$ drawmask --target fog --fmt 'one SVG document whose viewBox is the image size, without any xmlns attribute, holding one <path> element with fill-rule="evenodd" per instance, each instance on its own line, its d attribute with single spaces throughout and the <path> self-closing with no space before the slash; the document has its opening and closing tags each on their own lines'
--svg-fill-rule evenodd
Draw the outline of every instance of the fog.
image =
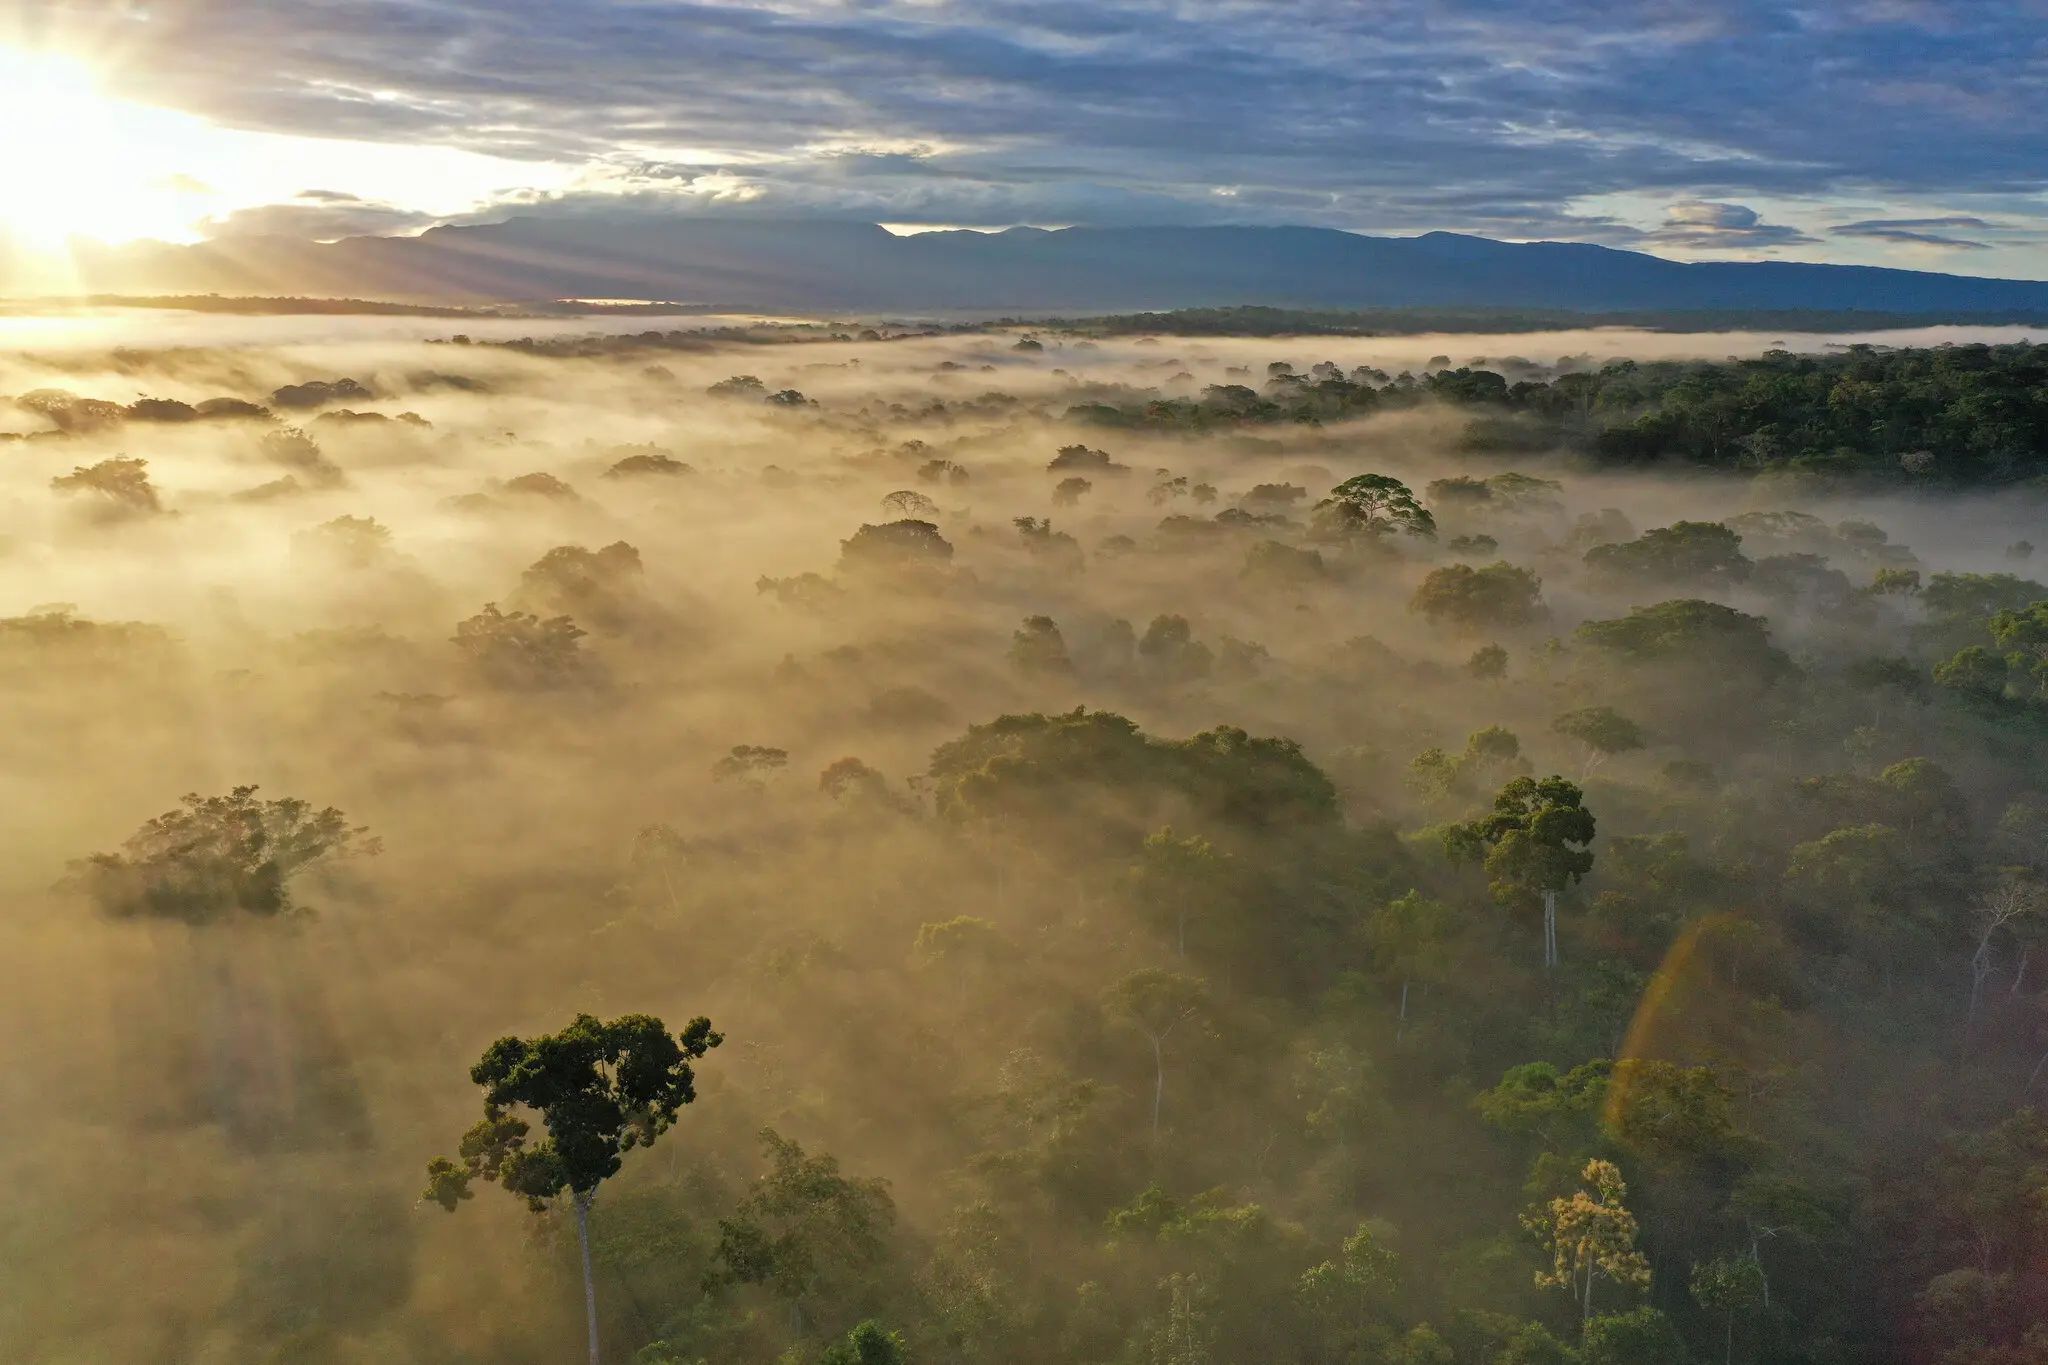
<svg viewBox="0 0 2048 1365">
<path fill-rule="evenodd" d="M 1021 353 L 1012 332 L 841 342 L 764 326 L 763 339 L 559 357 L 484 342 L 650 329 L 650 321 L 171 317 L 156 311 L 0 322 L 0 687 L 5 689 L 0 1034 L 10 1040 L 0 1158 L 11 1200 L 0 1331 L 11 1359 L 47 1361 L 537 1361 L 569 1358 L 582 1333 L 570 1238 L 489 1188 L 455 1218 L 417 1202 L 421 1172 L 475 1117 L 468 1067 L 494 1037 L 555 1029 L 576 1013 L 711 1017 L 728 1041 L 700 1065 L 700 1100 L 597 1199 L 606 1330 L 621 1361 L 697 1297 L 704 1239 L 757 1167 L 753 1133 L 767 1125 L 890 1185 L 905 1257 L 928 1256 L 984 1174 L 971 1160 L 1023 1066 L 1082 1076 L 1100 1056 L 1108 1126 L 1142 1128 L 1151 1063 L 1083 1018 L 1122 972 L 1182 951 L 1051 825 L 965 832 L 932 806 L 932 751 L 1000 714 L 1107 708 L 1172 741 L 1224 724 L 1292 740 L 1337 782 L 1353 825 L 1413 833 L 1484 801 L 1419 794 L 1404 776 L 1417 753 L 1504 725 L 1535 772 L 1581 773 L 1586 757 L 1550 727 L 1581 687 L 1545 643 L 1668 597 L 1708 596 L 1761 616 L 1794 661 L 1900 654 L 1908 605 L 1772 600 L 1747 584 L 1687 592 L 1595 574 L 1585 550 L 1673 523 L 1799 511 L 1820 519 L 1747 554 L 1821 552 L 1860 592 L 1883 566 L 1992 574 L 2042 522 L 2039 501 L 2010 495 L 1894 493 L 1672 470 L 1616 472 L 1565 454 L 1458 455 L 1465 416 L 1430 404 L 1351 422 L 1170 433 L 1078 427 L 1062 414 L 1111 383 L 1178 393 L 1263 380 L 1270 362 L 1423 371 L 1437 358 L 1535 376 L 1607 362 L 2010 338 L 1999 328 L 1831 337 L 1603 331 L 1377 338 L 1055 338 Z M 339 809 L 383 842 L 379 854 L 320 866 L 293 886 L 304 914 L 198 925 L 102 915 L 68 873 L 180 800 L 245 785 Z M 1836 735 L 1755 733 L 1743 704 L 1614 685 L 1651 740 L 1604 769 L 1603 837 L 1654 829 L 1662 763 L 1712 762 L 1729 789 L 1841 766 Z M 1261 541 L 1309 549 L 1313 503 L 1358 473 L 1393 474 L 1433 505 L 1436 537 L 1393 535 L 1357 552 L 1322 543 L 1328 574 L 1294 582 L 1246 571 Z M 1410 608 L 1433 569 L 1501 559 L 1541 576 L 1543 614 L 1528 624 L 1459 631 Z M 467 657 L 452 638 L 489 603 L 584 629 L 565 672 Z M 963 996 L 912 953 L 919 926 L 968 915 L 993 923 L 1020 965 Z M 1189 1158 L 1210 1184 L 1246 1189 L 1313 1230 L 1322 1214 L 1282 1143 L 1272 1166 Z M 1508 510 L 1462 512 L 1423 493 L 1433 480 L 1513 470 L 1560 485 Z M 934 524 L 952 558 L 865 566 L 844 541 L 905 517 Z M 241 399 L 269 415 L 166 420 L 10 396 L 50 390 L 113 405 Z M 1041 1212 L 1010 1223 L 1040 1265 L 1100 1242 L 1100 1226 Z M 1210 663 L 1186 669 L 1128 646 L 1159 616 L 1183 616 Z M 150 496 L 53 487 L 52 481 L 112 459 L 144 460 Z M 1020 667 L 1012 636 L 1032 616 L 1056 622 L 1071 668 Z M 1305 490 L 1271 522 L 1214 528 L 1213 517 L 1265 483 Z M 675 1272 L 645 1270 L 663 1209 L 681 1221 Z M 818 775 L 851 756 L 884 779 L 834 798 Z M 552 549 L 623 544 L 621 557 L 528 574 Z M 1073 444 L 1104 450 L 1123 472 L 1047 470 Z M 1996 809 L 2009 780 L 1952 758 L 1958 778 Z M 347 378 L 357 391 L 294 409 L 276 391 Z M 739 744 L 784 751 L 787 766 L 717 771 Z M 1497 641 L 1510 655 L 1507 679 L 1473 676 L 1467 659 Z M 1285 994 L 1248 967 L 1227 982 L 1246 1001 Z M 634 473 L 616 466 L 654 453 L 689 469 Z M 683 851 L 648 854 L 647 827 L 667 826 Z M 706 393 L 733 375 L 757 376 L 760 392 Z M 1054 488 L 1077 471 L 1092 487 L 1064 506 Z M 1882 544 L 1828 529 L 1874 522 Z"/>
</svg>

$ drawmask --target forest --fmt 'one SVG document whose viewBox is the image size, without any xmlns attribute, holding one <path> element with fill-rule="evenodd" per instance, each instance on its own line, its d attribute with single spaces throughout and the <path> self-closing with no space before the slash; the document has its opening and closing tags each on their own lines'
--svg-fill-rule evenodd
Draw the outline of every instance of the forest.
<svg viewBox="0 0 2048 1365">
<path fill-rule="evenodd" d="M 758 1365 L 2048 1365 L 2048 598 L 2034 553 L 2048 499 L 2048 347 L 2002 334 L 1946 346 L 1788 350 L 1752 337 L 1611 331 L 1398 338 L 885 326 L 420 340 L 365 317 L 318 340 L 0 350 L 2 781 L 8 1217 L 0 1355 L 39 1362 Z"/>
<path fill-rule="evenodd" d="M 1373 309 L 1324 309 L 1237 305 L 1067 318 L 1009 318 L 1004 323 L 1056 329 L 1087 336 L 1315 337 L 1397 336 L 1468 332 L 1521 333 L 1607 327 L 1688 333 L 1709 333 L 1748 330 L 1850 333 L 1921 327 L 1935 320 L 1924 313 L 1793 308 L 1769 309 L 1675 309 L 1600 313 L 1581 309 L 1388 307 Z M 2037 319 L 2018 310 L 2006 312 L 1946 312 L 1940 321 L 1981 326 L 2031 326 Z"/>
</svg>

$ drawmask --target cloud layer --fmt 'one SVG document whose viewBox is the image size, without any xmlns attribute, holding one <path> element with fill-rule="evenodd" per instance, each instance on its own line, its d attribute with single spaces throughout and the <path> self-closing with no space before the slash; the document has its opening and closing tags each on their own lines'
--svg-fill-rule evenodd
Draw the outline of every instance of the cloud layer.
<svg viewBox="0 0 2048 1365">
<path fill-rule="evenodd" d="M 1995 5 L 1884 0 L 1825 6 L 1735 0 L 1599 5 L 1587 0 L 1305 0 L 1281 7 L 1229 0 L 579 0 L 303 0 L 166 0 L 117 25 L 124 91 L 244 127 L 456 147 L 587 168 L 572 201 L 650 200 L 708 210 L 831 214 L 885 221 L 970 224 L 1292 222 L 1393 231 L 1448 227 L 1510 237 L 1558 236 L 1700 252 L 1817 246 L 1955 248 L 1978 243 L 1945 228 L 1988 210 L 2037 221 L 2048 176 L 2048 10 L 2040 0 Z M 1811 200 L 1815 229 L 1781 222 L 1747 204 Z M 1851 203 L 1877 208 L 1820 240 L 1817 226 Z M 1587 206 L 1617 195 L 1645 206 L 1638 216 Z"/>
</svg>

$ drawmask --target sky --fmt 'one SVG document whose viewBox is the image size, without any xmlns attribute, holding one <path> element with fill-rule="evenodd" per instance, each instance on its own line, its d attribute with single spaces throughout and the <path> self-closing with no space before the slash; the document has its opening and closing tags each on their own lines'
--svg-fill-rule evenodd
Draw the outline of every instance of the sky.
<svg viewBox="0 0 2048 1365">
<path fill-rule="evenodd" d="M 896 227 L 1303 223 L 1393 236 L 1443 229 L 1513 240 L 1584 240 L 1682 258 L 1820 260 L 2048 279 L 2048 0 L 1289 0 L 291 0 L 0 0 L 0 122 L 30 135 L 0 138 L 0 227 L 20 235 L 189 240 L 270 232 L 319 238 L 538 214 L 686 213 L 848 217 Z"/>
</svg>

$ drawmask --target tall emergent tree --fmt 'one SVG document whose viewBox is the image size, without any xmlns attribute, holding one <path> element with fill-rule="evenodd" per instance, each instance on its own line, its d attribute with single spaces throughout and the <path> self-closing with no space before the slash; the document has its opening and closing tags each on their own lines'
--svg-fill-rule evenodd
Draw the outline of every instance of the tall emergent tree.
<svg viewBox="0 0 2048 1365">
<path fill-rule="evenodd" d="M 1151 1112 L 1151 1132 L 1157 1137 L 1163 1101 L 1165 1045 L 1178 1028 L 1201 1015 L 1208 1008 L 1209 996 L 1206 980 L 1153 968 L 1143 968 L 1131 973 L 1109 990 L 1104 1001 L 1106 1012 L 1141 1033 L 1151 1045 L 1155 1064 L 1155 1084 Z"/>
<path fill-rule="evenodd" d="M 1707 1311 L 1722 1314 L 1724 1333 L 1724 1365 L 1732 1365 L 1735 1321 L 1739 1317 L 1754 1311 L 1764 1304 L 1766 1284 L 1760 1263 L 1750 1256 L 1719 1256 L 1694 1266 L 1689 1286 L 1694 1301 Z"/>
<path fill-rule="evenodd" d="M 1540 780 L 1525 775 L 1514 778 L 1498 791 L 1491 814 L 1447 830 L 1446 847 L 1454 857 L 1483 858 L 1492 894 L 1503 906 L 1516 909 L 1542 905 L 1545 968 L 1558 963 L 1556 901 L 1559 892 L 1586 876 L 1595 861 L 1589 847 L 1595 833 L 1595 818 L 1584 807 L 1580 787 L 1556 774 Z"/>
<path fill-rule="evenodd" d="M 180 807 L 151 819 L 126 840 L 119 852 L 95 854 L 71 865 L 70 884 L 84 892 L 107 914 L 116 918 L 149 917 L 210 924 L 240 914 L 268 918 L 294 912 L 289 883 L 321 862 L 377 854 L 382 844 L 362 826 L 352 826 L 336 807 L 316 808 L 298 798 L 260 800 L 255 785 L 244 785 L 216 797 L 183 796 Z"/>
<path fill-rule="evenodd" d="M 591 1365 L 599 1365 L 599 1339 L 589 1237 L 589 1211 L 597 1186 L 620 1169 L 624 1152 L 650 1144 L 676 1121 L 679 1109 L 696 1098 L 692 1063 L 723 1041 L 706 1017 L 696 1017 L 673 1037 L 658 1017 L 636 1013 L 605 1022 L 581 1013 L 561 1032 L 525 1039 L 508 1036 L 493 1042 L 470 1072 L 472 1081 L 483 1089 L 483 1116 L 461 1139 L 458 1162 L 438 1157 L 429 1163 L 425 1197 L 451 1212 L 472 1195 L 471 1182 L 478 1177 L 499 1183 L 539 1213 L 564 1192 L 570 1196 L 577 1220 Z M 533 1127 L 524 1114 L 537 1117 L 547 1136 L 530 1140 Z"/>
<path fill-rule="evenodd" d="M 1370 473 L 1355 476 L 1334 487 L 1314 509 L 1314 525 L 1319 534 L 1328 539 L 1373 538 L 1401 532 L 1432 539 L 1437 531 L 1434 518 L 1404 482 L 1387 475 Z"/>
<path fill-rule="evenodd" d="M 1190 919 L 1200 921 L 1213 914 L 1226 893 L 1222 883 L 1227 873 L 1227 859 L 1205 838 L 1198 835 L 1182 838 L 1168 825 L 1146 837 L 1137 861 L 1128 870 L 1127 877 L 1137 903 L 1159 922 L 1173 924 L 1177 956 L 1184 960 L 1187 955 L 1187 930 Z"/>
</svg>

